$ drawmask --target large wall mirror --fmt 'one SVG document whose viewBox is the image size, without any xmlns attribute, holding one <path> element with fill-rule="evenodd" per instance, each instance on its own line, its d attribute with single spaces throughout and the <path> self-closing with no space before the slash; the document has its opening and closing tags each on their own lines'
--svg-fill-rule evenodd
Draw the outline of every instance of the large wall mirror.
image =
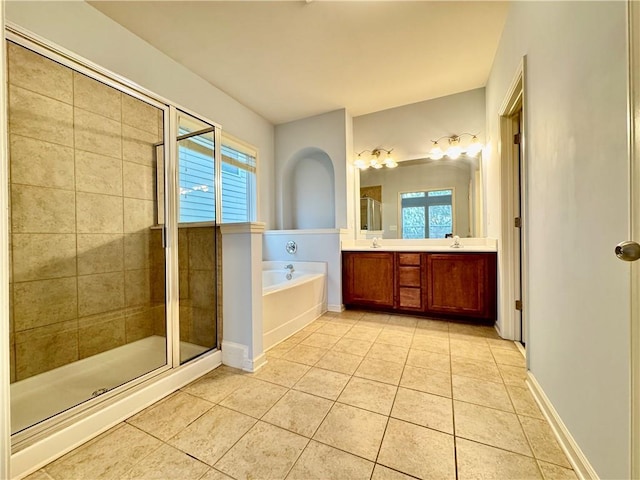
<svg viewBox="0 0 640 480">
<path fill-rule="evenodd" d="M 439 160 L 425 159 L 410 160 L 399 162 L 396 168 L 365 169 L 360 171 L 360 229 L 366 233 L 375 233 L 383 238 L 396 239 L 441 238 L 451 235 L 457 235 L 461 237 L 482 237 L 482 177 L 481 158 L 462 155 L 454 160 L 445 157 Z"/>
</svg>

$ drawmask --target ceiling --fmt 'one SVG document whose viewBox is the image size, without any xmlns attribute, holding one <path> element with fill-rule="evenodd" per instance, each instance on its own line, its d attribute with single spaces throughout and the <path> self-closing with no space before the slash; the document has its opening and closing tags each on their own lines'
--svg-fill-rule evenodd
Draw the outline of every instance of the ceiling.
<svg viewBox="0 0 640 480">
<path fill-rule="evenodd" d="M 485 86 L 507 14 L 508 3 L 499 1 L 278 1 L 109 1 L 89 1 L 94 7 L 172 58 L 273 123 L 278 124 L 342 108 L 356 116 L 478 88 Z"/>
</svg>

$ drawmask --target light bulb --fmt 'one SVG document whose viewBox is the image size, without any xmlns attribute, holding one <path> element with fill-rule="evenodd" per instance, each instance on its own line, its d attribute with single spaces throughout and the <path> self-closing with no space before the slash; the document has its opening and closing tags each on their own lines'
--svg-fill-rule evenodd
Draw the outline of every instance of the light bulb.
<svg viewBox="0 0 640 480">
<path fill-rule="evenodd" d="M 383 166 L 383 164 L 376 162 L 377 163 L 370 165 L 373 167 L 371 168 L 377 169 L 381 169 Z"/>
<path fill-rule="evenodd" d="M 479 139 L 474 135 L 468 148 L 467 149 L 466 153 L 471 156 L 477 156 L 480 151 L 482 150 L 483 146 L 479 141 Z"/>
<path fill-rule="evenodd" d="M 444 154 L 437 141 L 433 141 L 434 144 L 429 154 L 430 159 L 437 160 L 442 159 Z"/>
<path fill-rule="evenodd" d="M 453 137 L 449 139 L 449 143 L 450 145 L 446 152 L 446 154 L 449 158 L 453 160 L 458 159 L 462 152 L 462 150 L 459 144 L 459 138 L 457 137 Z"/>
<path fill-rule="evenodd" d="M 358 168 L 363 170 L 367 168 L 368 168 L 368 166 L 366 162 L 358 155 L 358 157 L 354 162 L 354 166 Z"/>
<path fill-rule="evenodd" d="M 384 161 L 384 165 L 389 168 L 394 168 L 398 165 L 397 164 L 393 159 L 388 151 L 386 157 Z"/>
</svg>

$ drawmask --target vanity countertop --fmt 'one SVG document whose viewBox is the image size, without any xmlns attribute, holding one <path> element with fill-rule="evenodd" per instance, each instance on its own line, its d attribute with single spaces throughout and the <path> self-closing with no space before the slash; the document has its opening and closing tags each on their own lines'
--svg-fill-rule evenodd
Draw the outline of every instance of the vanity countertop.
<svg viewBox="0 0 640 480">
<path fill-rule="evenodd" d="M 497 252 L 497 243 L 495 239 L 483 238 L 460 238 L 461 248 L 455 248 L 451 247 L 452 239 L 440 240 L 392 240 L 378 239 L 379 246 L 374 248 L 372 240 L 359 240 L 347 242 L 343 241 L 341 247 L 341 251 L 347 251 L 374 252 L 378 251 L 407 252 L 431 252 L 464 253 L 493 252 Z"/>
</svg>

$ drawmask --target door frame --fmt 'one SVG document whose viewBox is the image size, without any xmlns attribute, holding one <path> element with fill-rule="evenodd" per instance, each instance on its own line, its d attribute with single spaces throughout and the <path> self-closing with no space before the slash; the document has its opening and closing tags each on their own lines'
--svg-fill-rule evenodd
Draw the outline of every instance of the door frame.
<svg viewBox="0 0 640 480">
<path fill-rule="evenodd" d="M 527 181 L 526 140 L 527 123 L 526 118 L 526 56 L 524 56 L 517 68 L 511 84 L 506 94 L 499 112 L 500 129 L 499 148 L 501 187 L 501 227 L 500 266 L 501 298 L 500 302 L 501 324 L 500 333 L 503 338 L 528 342 L 528 323 L 524 321 L 525 331 L 521 332 L 521 325 L 515 309 L 515 302 L 520 295 L 522 303 L 521 315 L 524 316 L 527 310 L 528 273 L 527 215 L 528 209 L 526 189 Z M 515 210 L 513 202 L 517 172 L 514 167 L 515 157 L 513 145 L 513 137 L 515 130 L 512 117 L 520 108 L 522 117 L 520 185 L 521 249 L 519 274 L 515 251 L 517 239 L 513 225 Z"/>
<path fill-rule="evenodd" d="M 635 1 L 628 1 L 629 81 L 629 109 L 628 113 L 630 193 L 630 239 L 640 242 L 640 66 L 640 7 Z M 640 262 L 632 262 L 631 267 L 630 346 L 631 376 L 630 380 L 631 396 L 631 459 L 631 478 L 640 478 Z"/>
</svg>

